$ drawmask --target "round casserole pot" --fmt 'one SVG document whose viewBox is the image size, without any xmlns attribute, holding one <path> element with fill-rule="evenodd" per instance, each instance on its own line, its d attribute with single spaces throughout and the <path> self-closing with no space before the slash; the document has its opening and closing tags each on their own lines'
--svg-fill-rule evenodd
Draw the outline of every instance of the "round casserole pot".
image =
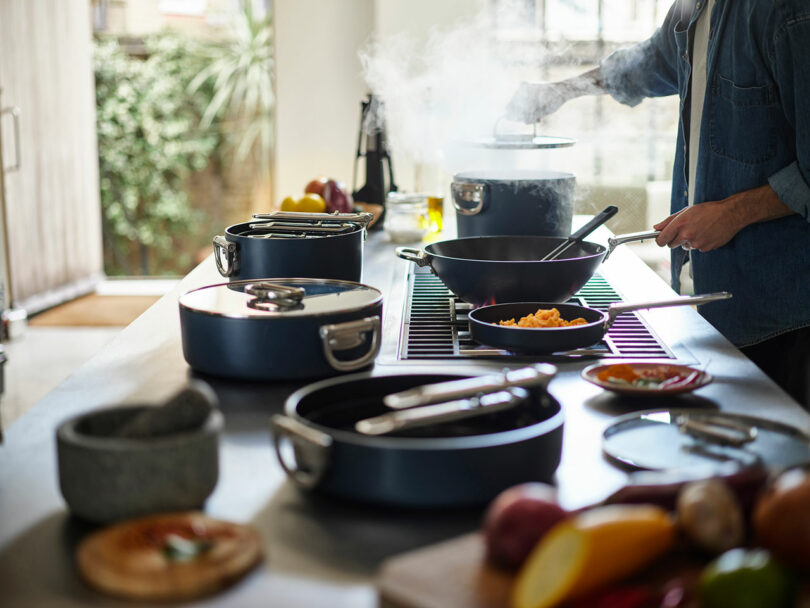
<svg viewBox="0 0 810 608">
<path fill-rule="evenodd" d="M 268 380 L 318 378 L 362 369 L 372 364 L 379 350 L 381 338 L 382 294 L 375 288 L 359 283 L 326 279 L 287 278 L 250 281 L 239 281 L 202 287 L 183 294 L 179 299 L 183 352 L 186 360 L 192 368 L 203 373 L 239 379 Z"/>
<path fill-rule="evenodd" d="M 273 277 L 292 277 L 325 278 L 350 281 L 360 281 L 362 273 L 363 251 L 365 228 L 364 224 L 356 224 L 346 232 L 336 233 L 308 234 L 306 238 L 290 236 L 270 238 L 266 235 L 255 234 L 255 221 L 228 226 L 224 236 L 216 235 L 213 240 L 215 262 L 221 275 L 232 281 Z"/>
<path fill-rule="evenodd" d="M 382 400 L 385 395 L 423 385 L 469 377 L 461 375 L 417 374 L 375 376 L 357 374 L 311 384 L 293 393 L 285 403 L 285 415 L 274 415 L 270 424 L 279 461 L 292 480 L 301 487 L 352 500 L 405 507 L 459 507 L 485 504 L 507 487 L 527 481 L 551 479 L 561 459 L 563 416 L 559 403 L 543 389 L 527 389 L 527 401 L 513 409 L 381 436 L 367 436 L 354 431 L 354 425 L 358 420 L 388 412 Z"/>
<path fill-rule="evenodd" d="M 558 172 L 521 170 L 499 171 L 493 170 L 458 173 L 454 177 L 451 186 L 452 200 L 456 210 L 457 234 L 461 237 L 505 235 L 567 236 L 571 233 L 575 179 L 574 174 Z"/>
</svg>

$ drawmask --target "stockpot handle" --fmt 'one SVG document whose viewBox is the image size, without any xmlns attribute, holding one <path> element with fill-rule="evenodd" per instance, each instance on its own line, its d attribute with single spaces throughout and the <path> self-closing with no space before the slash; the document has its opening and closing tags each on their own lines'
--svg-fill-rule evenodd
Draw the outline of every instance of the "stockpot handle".
<svg viewBox="0 0 810 608">
<path fill-rule="evenodd" d="M 645 240 L 657 237 L 660 231 L 656 230 L 651 231 L 645 231 L 616 236 L 608 239 L 608 251 L 603 261 L 609 257 L 617 246 L 625 243 Z"/>
<path fill-rule="evenodd" d="M 674 299 L 640 303 L 618 304 L 613 304 L 609 306 L 607 319 L 605 321 L 605 331 L 610 328 L 617 317 L 622 313 L 645 309 L 699 304 L 732 298 L 732 293 L 724 291 L 701 295 L 689 296 L 684 296 Z"/>
<path fill-rule="evenodd" d="M 270 426 L 274 447 L 279 463 L 288 476 L 304 489 L 313 489 L 319 484 L 328 467 L 333 440 L 331 436 L 308 426 L 288 416 L 278 414 L 271 417 Z M 288 440 L 294 448 L 295 458 L 291 460 L 283 454 L 282 442 Z M 304 461 L 306 467 L 301 467 L 300 458 Z"/>
<path fill-rule="evenodd" d="M 482 211 L 485 201 L 485 185 L 480 183 L 466 182 L 459 182 L 453 181 L 451 184 L 451 193 L 454 206 L 459 214 L 469 216 L 478 214 Z"/>
<path fill-rule="evenodd" d="M 395 251 L 396 255 L 400 258 L 417 264 L 417 266 L 422 267 L 430 265 L 430 260 L 425 250 L 408 247 L 397 247 Z"/>
<path fill-rule="evenodd" d="M 376 357 L 380 348 L 381 321 L 379 315 L 342 323 L 325 325 L 321 327 L 319 332 L 321 337 L 324 354 L 328 362 L 335 370 L 343 372 L 358 370 L 370 364 Z M 346 361 L 339 360 L 335 357 L 334 352 L 354 348 L 362 344 L 368 332 L 371 332 L 371 343 L 367 352 L 358 358 Z"/>
<path fill-rule="evenodd" d="M 217 235 L 213 237 L 214 256 L 217 268 L 220 274 L 224 277 L 229 277 L 236 272 L 238 265 L 238 255 L 236 243 L 229 241 L 222 235 Z"/>
<path fill-rule="evenodd" d="M 20 135 L 20 108 L 16 106 L 6 107 L 7 108 L 0 109 L 0 117 L 4 114 L 10 114 L 12 118 L 13 122 L 15 160 L 14 164 L 4 167 L 0 167 L 0 173 L 5 172 L 6 174 L 21 170 L 21 149 L 20 144 L 21 140 Z"/>
</svg>

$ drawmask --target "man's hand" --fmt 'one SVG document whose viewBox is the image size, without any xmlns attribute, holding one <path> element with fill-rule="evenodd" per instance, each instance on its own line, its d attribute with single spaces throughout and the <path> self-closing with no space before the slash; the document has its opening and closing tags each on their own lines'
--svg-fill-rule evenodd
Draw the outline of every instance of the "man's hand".
<svg viewBox="0 0 810 608">
<path fill-rule="evenodd" d="M 554 112 L 573 96 L 569 86 L 562 82 L 546 83 L 531 83 L 523 82 L 506 106 L 506 117 L 511 120 L 531 124 Z"/>
<path fill-rule="evenodd" d="M 769 184 L 738 193 L 719 201 L 710 201 L 688 207 L 653 226 L 661 232 L 656 239 L 658 246 L 680 247 L 706 252 L 724 246 L 743 228 L 753 223 L 784 217 L 795 212 L 781 202 Z"/>
</svg>

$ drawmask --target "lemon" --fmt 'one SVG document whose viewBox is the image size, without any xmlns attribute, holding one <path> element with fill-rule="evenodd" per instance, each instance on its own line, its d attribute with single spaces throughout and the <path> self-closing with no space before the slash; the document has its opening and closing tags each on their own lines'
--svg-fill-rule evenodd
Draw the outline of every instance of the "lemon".
<svg viewBox="0 0 810 608">
<path fill-rule="evenodd" d="M 293 197 L 289 196 L 282 200 L 281 205 L 281 211 L 295 211 L 297 208 L 297 201 Z"/>
<path fill-rule="evenodd" d="M 794 606 L 795 586 L 792 577 L 780 564 L 774 560 L 766 549 L 747 549 L 737 548 L 725 552 L 708 565 L 701 574 L 699 585 L 701 608 L 777 608 Z"/>
<path fill-rule="evenodd" d="M 512 608 L 545 608 L 585 595 L 603 586 L 620 580 L 640 570 L 671 548 L 675 540 L 675 524 L 673 518 L 662 508 L 650 505 L 611 505 L 591 509 L 561 522 L 551 529 L 534 549 L 519 572 L 512 593 Z"/>
<path fill-rule="evenodd" d="M 323 197 L 314 193 L 307 193 L 297 201 L 297 211 L 321 213 L 326 210 L 326 203 Z"/>
</svg>

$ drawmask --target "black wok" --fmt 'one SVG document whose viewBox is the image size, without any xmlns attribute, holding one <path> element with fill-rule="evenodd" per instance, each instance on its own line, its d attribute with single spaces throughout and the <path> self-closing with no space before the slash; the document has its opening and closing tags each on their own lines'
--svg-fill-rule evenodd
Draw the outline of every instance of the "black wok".
<svg viewBox="0 0 810 608">
<path fill-rule="evenodd" d="M 451 291 L 463 300 L 477 306 L 499 302 L 535 301 L 540 302 L 564 302 L 583 287 L 618 244 L 657 237 L 657 230 L 617 236 L 608 240 L 608 247 L 588 241 L 582 241 L 568 248 L 561 259 L 540 260 L 568 239 L 561 237 L 508 236 L 469 237 L 442 241 L 428 245 L 423 250 L 405 247 L 396 248 L 397 256 L 421 266 L 429 266 Z"/>
<path fill-rule="evenodd" d="M 570 304 L 562 304 L 551 302 L 530 302 L 497 304 L 474 309 L 469 314 L 469 325 L 471 336 L 476 342 L 499 349 L 528 354 L 547 354 L 591 346 L 599 342 L 618 316 L 622 313 L 651 308 L 700 304 L 733 297 L 727 291 L 697 296 L 685 296 L 670 300 L 631 304 L 612 304 L 606 311 Z M 549 309 L 553 307 L 559 310 L 561 318 L 569 321 L 581 317 L 585 319 L 586 324 L 563 327 L 541 328 L 529 328 L 498 325 L 499 321 L 513 319 L 518 320 L 541 309 Z"/>
</svg>

